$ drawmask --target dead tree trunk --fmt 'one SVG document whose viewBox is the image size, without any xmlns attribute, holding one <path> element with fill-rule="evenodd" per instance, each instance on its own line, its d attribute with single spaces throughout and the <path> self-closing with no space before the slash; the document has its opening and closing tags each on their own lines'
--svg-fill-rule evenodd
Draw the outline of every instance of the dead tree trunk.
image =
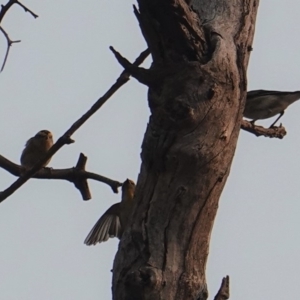
<svg viewBox="0 0 300 300">
<path fill-rule="evenodd" d="M 194 0 L 191 7 L 183 0 L 138 0 L 139 10 L 135 10 L 141 29 L 152 55 L 153 63 L 149 70 L 135 67 L 115 51 L 117 59 L 128 72 L 142 83 L 149 86 L 148 98 L 151 115 L 142 146 L 142 162 L 135 199 L 136 203 L 131 222 L 122 239 L 115 259 L 113 271 L 113 299 L 118 300 L 171 300 L 207 299 L 208 295 L 205 274 L 211 232 L 218 206 L 219 199 L 229 173 L 240 128 L 247 84 L 246 73 L 254 32 L 258 0 Z M 220 299 L 226 299 L 226 295 L 221 295 Z"/>
</svg>

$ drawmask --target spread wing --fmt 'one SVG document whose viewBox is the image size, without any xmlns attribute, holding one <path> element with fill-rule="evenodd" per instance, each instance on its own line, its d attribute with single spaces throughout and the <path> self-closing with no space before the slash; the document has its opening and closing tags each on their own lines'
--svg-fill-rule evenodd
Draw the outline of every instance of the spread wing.
<svg viewBox="0 0 300 300">
<path fill-rule="evenodd" d="M 87 245 L 95 245 L 102 242 L 106 241 L 111 237 L 116 237 L 121 238 L 121 226 L 119 216 L 119 209 L 120 203 L 116 203 L 109 208 L 100 218 L 91 230 L 84 242 Z"/>
</svg>

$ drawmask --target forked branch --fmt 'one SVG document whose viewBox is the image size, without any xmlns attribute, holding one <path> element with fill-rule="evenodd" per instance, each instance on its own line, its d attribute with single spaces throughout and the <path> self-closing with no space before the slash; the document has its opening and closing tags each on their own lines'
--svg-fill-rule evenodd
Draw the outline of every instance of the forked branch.
<svg viewBox="0 0 300 300">
<path fill-rule="evenodd" d="M 4 17 L 7 12 L 12 6 L 13 4 L 17 4 L 25 10 L 25 12 L 27 12 L 31 14 L 35 19 L 36 17 L 37 19 L 38 15 L 17 0 L 9 0 L 6 5 L 1 5 L 0 18 L 0 25 Z M 5 30 L 1 27 L 0 26 L 0 31 L 2 32 L 5 37 L 7 41 L 7 48 L 6 52 L 2 65 L 0 72 L 2 72 L 6 64 L 9 53 L 10 47 L 11 47 L 13 43 L 17 43 L 21 42 L 20 40 L 14 41 L 9 38 L 9 36 Z"/>
<path fill-rule="evenodd" d="M 109 98 L 123 85 L 129 80 L 130 74 L 124 71 L 123 71 L 119 77 L 116 81 L 105 94 L 96 101 L 93 106 L 66 131 L 49 150 L 45 155 L 39 162 L 26 172 L 20 177 L 10 186 L 5 190 L 0 193 L 0 203 L 11 195 L 32 177 L 41 169 L 45 162 L 49 160 L 56 152 L 66 144 L 70 144 L 74 142 L 71 138 L 72 134 L 84 124 L 92 115 L 96 113 Z M 143 62 L 147 57 L 149 55 L 149 51 L 145 49 L 135 61 L 133 65 L 137 66 Z"/>
<path fill-rule="evenodd" d="M 85 166 L 87 161 L 87 157 L 81 153 L 77 162 L 76 167 L 69 168 L 65 169 L 61 169 L 43 168 L 33 175 L 32 178 L 43 179 L 47 179 L 66 180 L 73 183 L 80 192 L 82 196 L 83 200 L 87 200 L 91 199 L 91 194 L 88 186 L 87 179 L 92 179 L 106 184 L 110 186 L 114 193 L 118 193 L 118 188 L 123 184 L 117 181 L 116 181 L 95 173 L 89 172 L 85 170 Z M 0 168 L 4 169 L 10 173 L 15 176 L 21 177 L 25 171 L 23 167 L 12 162 L 1 155 L 0 156 Z"/>
<path fill-rule="evenodd" d="M 11 40 L 9 36 L 5 30 L 1 27 L 0 26 L 0 31 L 2 32 L 6 39 L 7 43 L 7 48 L 5 56 L 3 62 L 0 72 L 2 72 L 5 66 L 9 53 L 10 47 L 11 47 L 13 43 L 17 43 L 21 42 L 21 40 L 17 40 L 15 41 Z"/>
</svg>

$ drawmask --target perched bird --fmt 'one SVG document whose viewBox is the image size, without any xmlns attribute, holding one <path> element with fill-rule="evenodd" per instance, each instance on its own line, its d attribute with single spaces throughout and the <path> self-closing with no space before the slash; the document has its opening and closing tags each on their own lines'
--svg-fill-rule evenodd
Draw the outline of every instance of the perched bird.
<svg viewBox="0 0 300 300">
<path fill-rule="evenodd" d="M 244 116 L 247 118 L 252 119 L 251 124 L 252 122 L 253 126 L 255 121 L 261 119 L 266 119 L 274 116 L 278 114 L 280 115 L 273 123 L 270 128 L 274 126 L 278 120 L 282 117 L 286 108 L 291 104 L 296 101 L 300 99 L 300 91 L 290 92 L 271 91 L 261 90 L 255 90 L 247 93 L 247 97 L 244 112 Z"/>
<path fill-rule="evenodd" d="M 53 139 L 52 134 L 50 131 L 46 130 L 41 130 L 33 137 L 28 140 L 23 151 L 20 159 L 21 163 L 22 166 L 26 168 L 30 168 L 42 158 L 45 154 L 51 147 L 53 144 Z M 50 162 L 50 158 L 43 166 L 44 167 Z"/>
<path fill-rule="evenodd" d="M 94 226 L 86 238 L 84 242 L 87 245 L 95 245 L 102 242 L 107 241 L 109 237 L 118 237 L 120 240 L 125 229 L 132 210 L 134 193 L 135 191 L 135 184 L 132 180 L 128 179 L 122 184 L 122 197 L 121 202 L 115 204 L 110 207 L 100 218 Z"/>
</svg>

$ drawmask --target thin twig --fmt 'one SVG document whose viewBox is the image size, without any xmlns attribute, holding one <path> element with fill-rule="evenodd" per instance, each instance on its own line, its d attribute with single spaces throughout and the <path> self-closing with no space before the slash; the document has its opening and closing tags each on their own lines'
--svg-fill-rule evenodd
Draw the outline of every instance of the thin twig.
<svg viewBox="0 0 300 300">
<path fill-rule="evenodd" d="M 0 31 L 2 32 L 5 37 L 7 41 L 7 48 L 5 56 L 0 72 L 2 72 L 5 66 L 8 56 L 10 48 L 11 47 L 13 43 L 18 43 L 22 41 L 20 40 L 18 40 L 14 41 L 10 39 L 6 31 L 1 27 L 0 26 Z"/>
<path fill-rule="evenodd" d="M 12 6 L 12 5 L 17 4 L 24 9 L 24 11 L 29 13 L 35 18 L 37 18 L 39 16 L 36 14 L 20 2 L 21 1 L 15 0 L 9 0 L 6 5 L 1 5 L 0 18 L 0 23 L 1 23 L 4 17 L 7 12 Z"/>
<path fill-rule="evenodd" d="M 17 0 L 9 0 L 6 5 L 1 5 L 0 18 L 0 25 L 4 17 L 7 12 L 12 6 L 13 4 L 17 4 L 27 12 L 31 14 L 34 18 L 37 18 L 39 16 L 36 14 L 20 2 Z M 1 32 L 3 33 L 7 41 L 7 48 L 5 56 L 0 72 L 2 72 L 4 68 L 9 54 L 10 48 L 11 47 L 13 43 L 17 43 L 21 42 L 20 40 L 14 41 L 11 40 L 5 30 L 1 27 L 0 28 Z"/>
<path fill-rule="evenodd" d="M 117 80 L 105 94 L 97 100 L 95 104 L 80 118 L 65 132 L 49 150 L 41 160 L 29 170 L 27 171 L 19 178 L 9 187 L 5 190 L 0 193 L 0 202 L 4 201 L 7 198 L 11 195 L 26 182 L 37 172 L 41 169 L 45 162 L 50 158 L 61 148 L 66 144 L 74 142 L 71 138 L 72 134 L 84 124 L 93 114 L 97 112 L 108 99 L 123 85 L 128 81 L 130 76 L 127 72 L 123 71 Z M 143 51 L 135 61 L 133 65 L 139 65 L 146 59 L 149 54 L 149 49 Z"/>
<path fill-rule="evenodd" d="M 20 2 L 19 1 L 15 1 L 15 3 L 22 7 L 25 11 L 26 12 L 30 13 L 34 18 L 38 18 L 39 16 L 29 9 L 24 5 Z"/>
</svg>

